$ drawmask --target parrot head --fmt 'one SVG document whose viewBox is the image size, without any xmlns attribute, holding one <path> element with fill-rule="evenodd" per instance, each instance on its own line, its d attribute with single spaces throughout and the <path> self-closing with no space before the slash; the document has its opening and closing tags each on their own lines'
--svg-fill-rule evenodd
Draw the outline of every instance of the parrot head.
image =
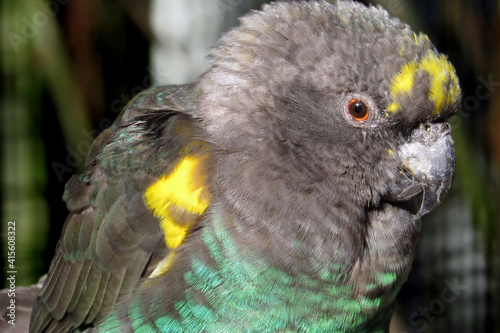
<svg viewBox="0 0 500 333">
<path fill-rule="evenodd" d="M 402 257 L 413 251 L 420 218 L 438 206 L 448 191 L 454 171 L 455 157 L 448 120 L 460 106 L 461 92 L 455 70 L 445 56 L 440 54 L 425 35 L 414 33 L 409 26 L 389 16 L 385 10 L 352 2 L 337 1 L 332 3 L 320 2 L 277 2 L 242 19 L 242 26 L 226 34 L 211 56 L 213 67 L 201 78 L 197 112 L 212 142 L 216 143 L 224 157 L 217 165 L 213 178 L 217 193 L 221 193 L 228 209 L 237 217 L 234 228 L 249 245 L 256 244 L 280 264 L 292 271 L 296 268 L 314 274 L 323 266 L 349 279 L 365 253 L 375 252 L 389 244 L 395 244 Z M 387 225 L 378 231 L 375 214 L 383 214 L 396 223 L 403 240 L 389 234 Z M 398 274 L 408 272 L 411 262 L 397 266 Z M 282 248 L 288 248 L 291 254 L 282 258 Z"/>
</svg>

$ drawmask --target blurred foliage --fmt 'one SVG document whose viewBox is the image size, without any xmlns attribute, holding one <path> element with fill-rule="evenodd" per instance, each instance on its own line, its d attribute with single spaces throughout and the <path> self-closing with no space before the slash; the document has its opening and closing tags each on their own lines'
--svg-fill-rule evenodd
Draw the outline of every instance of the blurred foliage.
<svg viewBox="0 0 500 333">
<path fill-rule="evenodd" d="M 109 125 L 129 99 L 152 82 L 148 67 L 149 49 L 155 38 L 149 26 L 147 1 L 133 0 L 102 1 L 40 0 L 13 1 L 0 0 L 2 90 L 0 95 L 1 123 L 2 250 L 6 250 L 5 236 L 8 221 L 15 220 L 17 229 L 16 267 L 18 271 L 17 285 L 34 283 L 47 270 L 60 234 L 67 212 L 61 199 L 64 184 L 74 172 L 81 170 L 93 139 L 98 133 Z M 464 102 L 462 109 L 453 121 L 457 158 L 457 172 L 450 200 L 424 223 L 423 245 L 439 250 L 432 255 L 429 249 L 423 249 L 408 283 L 402 291 L 399 326 L 392 331 L 419 331 L 407 321 L 412 312 L 440 295 L 443 280 L 452 278 L 456 272 L 444 269 L 424 280 L 428 270 L 437 270 L 433 263 L 457 261 L 455 267 L 461 267 L 460 277 L 467 277 L 466 268 L 471 270 L 469 277 L 475 292 L 485 280 L 486 292 L 468 300 L 463 296 L 461 300 L 476 308 L 470 319 L 461 312 L 447 311 L 425 328 L 428 333 L 453 322 L 460 326 L 462 322 L 473 321 L 472 326 L 463 325 L 460 331 L 467 332 L 468 327 L 474 327 L 475 332 L 499 332 L 500 307 L 499 302 L 500 262 L 499 255 L 500 225 L 499 221 L 500 111 L 500 8 L 497 0 L 378 0 L 362 2 L 382 5 L 393 15 L 409 23 L 414 30 L 426 33 L 441 52 L 447 54 L 457 70 L 463 90 Z M 455 232 L 459 229 L 459 237 L 472 237 L 471 251 L 446 248 L 445 238 Z M 249 3 L 230 1 L 247 10 Z M 474 259 L 466 258 L 464 253 L 472 253 Z M 484 268 L 479 265 L 483 257 L 486 263 Z M 458 214 L 462 222 L 454 224 Z M 3 274 L 7 269 L 4 257 Z"/>
<path fill-rule="evenodd" d="M 39 256 L 46 246 L 47 233 L 49 225 L 48 205 L 44 197 L 44 191 L 47 181 L 46 160 L 44 154 L 46 147 L 39 124 L 42 123 L 44 90 L 49 90 L 59 113 L 66 141 L 70 144 L 75 144 L 82 138 L 78 136 L 80 126 L 86 127 L 87 116 L 78 98 L 79 92 L 69 74 L 70 66 L 64 49 L 60 31 L 55 22 L 50 8 L 42 8 L 35 2 L 12 2 L 2 1 L 2 31 L 4 31 L 2 42 L 2 75 L 3 89 L 1 97 L 2 119 L 2 236 L 5 237 L 7 221 L 16 220 L 16 269 L 19 273 L 17 283 L 22 284 L 34 282 L 45 266 Z M 69 109 L 75 110 L 71 115 L 64 111 Z"/>
<path fill-rule="evenodd" d="M 64 185 L 71 175 L 82 170 L 93 139 L 102 130 L 108 126 L 131 97 L 146 87 L 143 81 L 147 76 L 148 50 L 147 21 L 142 22 L 143 31 L 132 20 L 147 19 L 147 6 L 142 5 L 142 16 L 136 11 L 130 16 L 126 9 L 134 10 L 126 1 L 104 3 L 98 0 L 80 1 L 57 0 L 25 1 L 0 0 L 0 20 L 2 29 L 1 58 L 2 89 L 0 99 L 2 113 L 1 130 L 2 161 L 1 166 L 2 208 L 2 251 L 6 253 L 7 221 L 16 220 L 16 255 L 17 285 L 33 284 L 47 269 L 56 247 L 67 212 L 61 199 Z M 6 283 L 3 275 L 8 268 L 3 257 L 2 283 Z"/>
</svg>

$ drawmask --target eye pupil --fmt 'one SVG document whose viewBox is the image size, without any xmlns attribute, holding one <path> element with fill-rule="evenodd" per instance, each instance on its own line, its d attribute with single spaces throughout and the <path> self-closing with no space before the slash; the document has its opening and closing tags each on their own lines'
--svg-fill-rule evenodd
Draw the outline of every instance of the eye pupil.
<svg viewBox="0 0 500 333">
<path fill-rule="evenodd" d="M 363 121 L 367 119 L 368 118 L 369 112 L 368 108 L 364 102 L 360 100 L 356 99 L 353 99 L 349 104 L 349 112 L 352 117 L 357 121 Z"/>
<path fill-rule="evenodd" d="M 362 114 L 364 111 L 364 105 L 359 102 L 356 102 L 354 105 L 354 112 L 358 114 Z"/>
</svg>

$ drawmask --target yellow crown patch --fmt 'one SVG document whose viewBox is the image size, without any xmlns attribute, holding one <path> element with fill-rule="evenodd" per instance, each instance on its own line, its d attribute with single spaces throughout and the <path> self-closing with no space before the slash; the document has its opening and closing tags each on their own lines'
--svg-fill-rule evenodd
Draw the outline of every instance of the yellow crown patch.
<svg viewBox="0 0 500 333">
<path fill-rule="evenodd" d="M 430 81 L 428 96 L 429 100 L 433 102 L 434 106 L 433 113 L 438 114 L 442 109 L 451 105 L 460 95 L 460 90 L 457 77 L 454 68 L 444 55 L 437 56 L 434 52 L 429 52 L 425 57 L 418 62 L 411 62 L 404 64 L 399 72 L 393 79 L 390 86 L 390 95 L 392 102 L 388 107 L 388 112 L 395 112 L 400 110 L 401 106 L 397 101 L 399 96 L 403 94 L 410 94 L 414 86 L 417 72 L 424 72 L 429 75 Z"/>
</svg>

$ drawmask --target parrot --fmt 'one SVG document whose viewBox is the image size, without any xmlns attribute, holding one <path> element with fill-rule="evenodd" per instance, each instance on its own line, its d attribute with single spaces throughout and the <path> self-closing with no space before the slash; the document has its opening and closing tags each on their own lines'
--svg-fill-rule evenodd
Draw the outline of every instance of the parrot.
<svg viewBox="0 0 500 333">
<path fill-rule="evenodd" d="M 31 312 L 29 332 L 388 332 L 396 295 L 409 274 L 418 243 L 422 217 L 440 205 L 451 185 L 455 167 L 455 155 L 449 120 L 460 108 L 461 91 L 456 72 L 446 55 L 440 53 L 425 34 L 413 32 L 410 27 L 381 8 L 352 1 L 285 1 L 270 3 L 240 19 L 240 26 L 227 32 L 209 54 L 210 68 L 194 83 L 151 87 L 138 94 L 126 105 L 112 125 L 95 138 L 83 172 L 72 176 L 65 186 L 64 197 L 69 213 L 51 266 Z"/>
</svg>

